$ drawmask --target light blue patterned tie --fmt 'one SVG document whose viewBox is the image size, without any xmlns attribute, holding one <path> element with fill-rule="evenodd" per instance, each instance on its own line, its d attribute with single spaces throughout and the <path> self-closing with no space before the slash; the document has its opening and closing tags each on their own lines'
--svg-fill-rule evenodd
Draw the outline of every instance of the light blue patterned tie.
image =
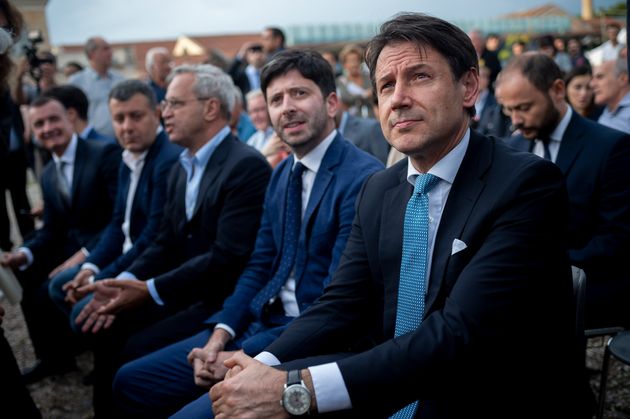
<svg viewBox="0 0 630 419">
<path fill-rule="evenodd" d="M 395 331 L 396 338 L 417 329 L 422 320 L 425 306 L 425 285 L 428 253 L 429 202 L 427 193 L 436 185 L 440 179 L 430 174 L 420 174 L 416 178 L 414 191 L 407 205 L 404 222 L 403 243 Z M 394 414 L 391 418 L 396 419 L 409 419 L 414 417 L 419 402 L 415 401 Z"/>
</svg>

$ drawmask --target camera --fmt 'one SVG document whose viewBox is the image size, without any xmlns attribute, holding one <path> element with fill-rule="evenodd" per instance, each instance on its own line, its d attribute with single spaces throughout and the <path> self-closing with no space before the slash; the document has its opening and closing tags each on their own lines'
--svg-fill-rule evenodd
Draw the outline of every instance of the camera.
<svg viewBox="0 0 630 419">
<path fill-rule="evenodd" d="M 52 64 L 54 63 L 54 57 L 42 57 L 38 54 L 37 45 L 43 42 L 43 36 L 40 30 L 29 31 L 27 37 L 27 41 L 23 48 L 29 64 L 30 69 L 29 73 L 37 83 L 41 78 L 41 70 L 40 66 L 47 63 Z"/>
</svg>

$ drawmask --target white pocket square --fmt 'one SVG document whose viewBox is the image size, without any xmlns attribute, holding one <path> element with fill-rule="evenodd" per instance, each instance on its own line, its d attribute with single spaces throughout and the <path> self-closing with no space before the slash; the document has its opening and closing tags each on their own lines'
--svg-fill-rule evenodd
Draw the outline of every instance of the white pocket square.
<svg viewBox="0 0 630 419">
<path fill-rule="evenodd" d="M 462 241 L 458 239 L 454 239 L 452 244 L 452 248 L 451 255 L 453 255 L 467 248 L 467 244 Z"/>
</svg>

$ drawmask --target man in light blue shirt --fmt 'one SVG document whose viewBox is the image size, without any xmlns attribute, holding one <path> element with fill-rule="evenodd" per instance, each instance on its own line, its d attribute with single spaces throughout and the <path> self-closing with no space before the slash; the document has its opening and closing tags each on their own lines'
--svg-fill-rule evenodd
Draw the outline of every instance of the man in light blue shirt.
<svg viewBox="0 0 630 419">
<path fill-rule="evenodd" d="M 109 93 L 112 88 L 118 81 L 123 80 L 123 76 L 115 72 L 110 69 L 112 61 L 112 50 L 110 45 L 102 37 L 94 37 L 89 38 L 85 46 L 85 52 L 88 58 L 89 64 L 85 69 L 71 76 L 68 82 L 82 89 L 89 99 L 88 121 L 95 129 L 99 133 L 104 134 L 110 137 L 114 137 L 114 130 L 111 121 L 111 116 L 109 112 L 108 101 Z"/>
<path fill-rule="evenodd" d="M 627 63 L 626 58 L 611 61 L 607 61 L 594 68 L 591 84 L 595 95 L 595 103 L 598 105 L 606 105 L 598 121 L 601 124 L 622 131 L 626 133 L 630 133 L 630 88 Z"/>
</svg>

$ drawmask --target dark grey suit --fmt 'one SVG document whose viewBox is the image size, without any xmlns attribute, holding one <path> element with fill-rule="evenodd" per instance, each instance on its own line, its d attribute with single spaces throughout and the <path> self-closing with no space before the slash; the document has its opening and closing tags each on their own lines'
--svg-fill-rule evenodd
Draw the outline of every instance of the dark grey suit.
<svg viewBox="0 0 630 419">
<path fill-rule="evenodd" d="M 341 134 L 347 139 L 361 149 L 374 156 L 384 164 L 386 163 L 390 147 L 383 134 L 380 124 L 377 120 L 370 118 L 362 118 L 353 116 L 346 112 L 347 118 L 345 125 Z"/>
</svg>

